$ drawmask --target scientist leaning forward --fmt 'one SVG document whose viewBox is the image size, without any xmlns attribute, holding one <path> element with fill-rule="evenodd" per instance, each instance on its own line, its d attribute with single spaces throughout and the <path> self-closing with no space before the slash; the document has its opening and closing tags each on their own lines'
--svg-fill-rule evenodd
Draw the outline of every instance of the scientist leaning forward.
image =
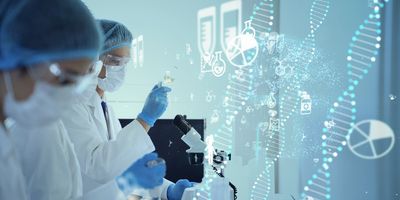
<svg viewBox="0 0 400 200">
<path fill-rule="evenodd" d="M 165 162 L 153 168 L 145 165 L 150 161 L 156 160 L 158 156 L 150 153 L 156 150 L 147 132 L 155 122 L 166 110 L 168 103 L 167 95 L 172 89 L 156 85 L 148 96 L 143 109 L 138 118 L 122 129 L 120 124 L 110 105 L 106 103 L 104 92 L 113 92 L 119 89 L 123 83 L 125 78 L 127 65 L 130 60 L 130 50 L 133 37 L 129 30 L 120 23 L 108 20 L 98 20 L 104 33 L 105 39 L 103 50 L 99 60 L 96 65 L 96 75 L 92 77 L 90 85 L 77 100 L 72 109 L 64 114 L 63 120 L 76 150 L 82 173 L 84 199 L 109 200 L 124 199 L 128 198 L 119 190 L 115 179 L 126 170 L 134 173 L 134 178 L 130 180 L 133 185 L 148 189 L 160 186 L 157 196 L 163 199 L 175 200 L 180 199 L 185 188 L 193 185 L 187 180 L 180 180 L 175 184 L 163 179 L 166 169 Z"/>
</svg>

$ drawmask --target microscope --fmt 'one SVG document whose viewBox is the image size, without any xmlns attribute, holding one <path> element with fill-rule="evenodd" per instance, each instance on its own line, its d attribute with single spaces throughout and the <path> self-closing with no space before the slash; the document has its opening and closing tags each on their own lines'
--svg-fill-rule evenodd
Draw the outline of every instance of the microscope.
<svg viewBox="0 0 400 200">
<path fill-rule="evenodd" d="M 226 152 L 222 150 L 213 149 L 213 153 L 212 162 L 210 164 L 212 168 L 218 176 L 209 184 L 210 192 L 211 199 L 228 200 L 237 199 L 236 193 L 237 193 L 236 187 L 225 178 L 224 173 L 224 169 L 228 161 L 231 160 L 231 155 Z M 184 135 L 180 139 L 185 142 L 190 148 L 187 150 L 189 162 L 192 165 L 200 165 L 204 163 L 204 155 L 207 150 L 209 151 L 207 144 L 202 141 L 200 135 L 186 120 L 186 116 L 178 115 L 174 118 L 174 124 Z M 182 197 L 182 200 L 189 200 L 198 199 L 199 191 L 201 187 L 201 183 L 200 185 L 195 185 L 194 187 L 186 189 Z"/>
</svg>

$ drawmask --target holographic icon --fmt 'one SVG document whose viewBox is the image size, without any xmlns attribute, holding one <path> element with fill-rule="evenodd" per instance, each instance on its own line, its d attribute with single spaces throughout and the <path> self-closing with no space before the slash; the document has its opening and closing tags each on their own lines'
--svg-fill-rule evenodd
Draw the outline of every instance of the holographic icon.
<svg viewBox="0 0 400 200">
<path fill-rule="evenodd" d="M 328 129 L 332 129 L 336 124 L 333 120 L 329 121 L 325 121 L 324 123 L 324 126 Z"/>
<path fill-rule="evenodd" d="M 217 51 L 219 52 L 215 52 L 215 60 L 212 65 L 212 72 L 215 77 L 220 77 L 225 74 L 226 68 L 226 63 L 222 58 L 222 51 Z"/>
<path fill-rule="evenodd" d="M 229 106 L 229 102 L 230 98 L 229 97 L 225 97 L 223 101 L 223 107 L 228 107 Z"/>
<path fill-rule="evenodd" d="M 191 55 L 192 51 L 192 49 L 190 43 L 186 43 L 186 55 L 189 56 Z"/>
<path fill-rule="evenodd" d="M 197 15 L 198 43 L 199 53 L 200 51 L 201 56 L 203 56 L 207 54 L 211 54 L 214 52 L 216 44 L 216 8 L 214 7 L 210 7 L 208 8 L 202 9 L 198 11 Z"/>
<path fill-rule="evenodd" d="M 269 110 L 268 112 L 270 117 L 274 117 L 278 114 L 276 110 Z"/>
<path fill-rule="evenodd" d="M 217 153 L 213 145 L 214 143 L 214 139 L 213 135 L 210 135 L 206 137 L 206 142 L 207 146 L 206 147 L 207 157 L 206 157 L 208 161 L 208 164 L 211 165 L 213 164 L 213 159 L 216 154 L 217 156 Z"/>
<path fill-rule="evenodd" d="M 212 90 L 210 91 L 208 91 L 206 97 L 206 102 L 211 103 L 214 99 L 215 101 L 216 96 L 215 93 L 214 95 Z"/>
<path fill-rule="evenodd" d="M 263 132 L 267 131 L 269 127 L 269 123 L 267 122 L 263 122 L 260 124 L 260 128 L 262 132 Z"/>
<path fill-rule="evenodd" d="M 390 100 L 393 101 L 397 99 L 397 96 L 393 95 L 395 94 L 390 94 L 389 97 Z"/>
<path fill-rule="evenodd" d="M 221 5 L 220 18 L 220 37 L 221 47 L 225 52 L 227 48 L 227 44 L 234 38 L 240 35 L 242 29 L 241 24 L 242 26 L 242 1 L 240 0 L 235 0 L 233 1 L 229 1 Z"/>
<path fill-rule="evenodd" d="M 276 107 L 277 103 L 277 101 L 274 95 L 276 95 L 272 92 L 268 95 L 266 104 L 268 108 L 272 109 Z"/>
<path fill-rule="evenodd" d="M 138 65 L 139 67 L 143 67 L 144 65 L 144 40 L 143 35 L 141 35 L 137 37 L 137 45 L 138 61 Z"/>
<path fill-rule="evenodd" d="M 279 60 L 276 62 L 277 65 L 275 69 L 275 74 L 278 76 L 284 76 L 286 73 L 286 68 L 287 67 L 283 66 L 283 61 Z"/>
<path fill-rule="evenodd" d="M 208 72 L 212 72 L 212 62 L 214 59 L 214 55 L 208 54 L 210 53 L 205 53 L 205 54 L 201 56 L 201 65 L 200 72 L 203 74 Z"/>
<path fill-rule="evenodd" d="M 227 115 L 226 123 L 227 125 L 231 125 L 233 123 L 234 117 L 233 115 L 229 115 L 228 117 Z"/>
<path fill-rule="evenodd" d="M 235 72 L 237 80 L 241 81 L 241 82 L 245 81 L 244 72 L 243 70 L 239 69 L 240 70 L 235 70 Z"/>
<path fill-rule="evenodd" d="M 249 113 L 255 110 L 250 106 L 247 106 L 246 111 L 245 109 L 246 113 Z"/>
<path fill-rule="evenodd" d="M 269 54 L 272 54 L 276 52 L 276 51 L 280 51 L 283 47 L 284 39 L 284 35 L 280 35 L 276 32 L 272 32 L 268 34 L 266 42 L 266 47 L 268 51 Z"/>
<path fill-rule="evenodd" d="M 271 117 L 270 120 L 269 127 L 269 131 L 272 131 L 279 132 L 280 128 L 280 120 L 277 118 L 275 118 Z"/>
<path fill-rule="evenodd" d="M 247 122 L 247 120 L 245 116 L 243 115 L 241 119 L 241 124 L 246 124 Z"/>
<path fill-rule="evenodd" d="M 138 61 L 138 51 L 137 38 L 134 38 L 132 42 L 132 59 L 134 68 L 137 68 L 139 66 Z"/>
<path fill-rule="evenodd" d="M 256 35 L 255 29 L 251 25 L 251 20 L 245 22 L 245 26 L 246 26 L 240 35 L 232 39 L 228 44 L 228 46 L 225 52 L 226 56 L 231 64 L 236 67 L 241 68 L 251 65 L 255 60 L 258 54 L 259 48 L 258 42 L 255 37 Z"/>
<path fill-rule="evenodd" d="M 312 101 L 311 96 L 305 91 L 301 91 L 303 92 L 300 92 L 301 101 L 300 112 L 301 115 L 307 115 L 311 114 L 312 110 Z"/>
<path fill-rule="evenodd" d="M 385 156 L 393 149 L 395 141 L 395 135 L 393 131 L 390 126 L 385 123 L 381 121 L 375 120 L 364 120 L 352 126 L 347 137 L 346 137 L 349 149 L 356 155 L 361 158 L 366 159 L 377 159 Z"/>
<path fill-rule="evenodd" d="M 220 115 L 218 110 L 214 110 L 212 115 L 211 118 L 210 123 L 213 124 L 218 122 L 220 118 Z"/>
<path fill-rule="evenodd" d="M 223 76 L 226 70 L 226 63 L 222 58 L 222 51 L 218 51 L 213 54 L 215 55 L 211 55 L 207 53 L 201 58 L 201 73 L 212 72 L 212 73 L 215 77 L 219 77 Z"/>
</svg>

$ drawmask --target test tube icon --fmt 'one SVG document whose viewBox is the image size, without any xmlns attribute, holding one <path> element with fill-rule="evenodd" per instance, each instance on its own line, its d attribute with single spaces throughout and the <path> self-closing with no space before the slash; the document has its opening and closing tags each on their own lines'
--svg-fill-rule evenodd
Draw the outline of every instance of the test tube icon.
<svg viewBox="0 0 400 200">
<path fill-rule="evenodd" d="M 214 52 L 216 44 L 216 8 L 214 7 L 210 7 L 208 8 L 202 9 L 198 11 L 197 15 L 198 33 L 198 46 L 201 56 L 210 55 Z"/>
<path fill-rule="evenodd" d="M 225 3 L 221 5 L 220 18 L 221 21 L 220 26 L 220 37 L 221 47 L 225 52 L 230 41 L 234 39 L 235 37 L 239 36 L 242 30 L 242 1 L 240 0 L 233 0 L 235 1 L 230 1 Z"/>
</svg>

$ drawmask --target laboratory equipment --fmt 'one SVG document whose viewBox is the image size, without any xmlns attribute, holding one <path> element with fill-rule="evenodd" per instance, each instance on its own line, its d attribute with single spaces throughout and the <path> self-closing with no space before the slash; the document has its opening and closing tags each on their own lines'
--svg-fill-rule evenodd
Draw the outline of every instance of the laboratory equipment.
<svg viewBox="0 0 400 200">
<path fill-rule="evenodd" d="M 178 129 L 184 133 L 184 134 L 181 139 L 190 147 L 186 152 L 188 153 L 189 161 L 190 164 L 195 165 L 202 164 L 204 160 L 204 152 L 207 146 L 201 139 L 201 137 L 199 133 L 186 121 L 185 117 L 181 115 L 177 115 L 174 120 L 174 124 Z"/>
<path fill-rule="evenodd" d="M 225 178 L 224 174 L 224 170 L 227 163 L 231 159 L 231 155 L 226 152 L 222 150 L 215 149 L 215 153 L 213 159 L 212 169 L 216 172 L 219 177 L 213 180 L 210 184 L 211 191 L 210 191 L 212 199 L 227 200 L 235 199 L 238 197 L 236 195 L 237 191 L 236 187 Z M 196 165 L 204 163 L 204 154 L 206 150 L 207 146 L 201 139 L 200 135 L 186 120 L 186 116 L 177 115 L 174 120 L 174 125 L 184 134 L 181 139 L 189 146 L 189 149 L 187 150 L 189 161 L 192 165 Z M 183 195 L 182 199 L 186 200 L 190 200 L 195 198 L 200 187 L 196 186 L 195 187 L 186 189 Z"/>
<path fill-rule="evenodd" d="M 173 83 L 175 79 L 173 78 L 170 71 L 166 71 L 164 75 L 164 80 L 162 81 L 163 85 L 169 85 Z"/>
</svg>

